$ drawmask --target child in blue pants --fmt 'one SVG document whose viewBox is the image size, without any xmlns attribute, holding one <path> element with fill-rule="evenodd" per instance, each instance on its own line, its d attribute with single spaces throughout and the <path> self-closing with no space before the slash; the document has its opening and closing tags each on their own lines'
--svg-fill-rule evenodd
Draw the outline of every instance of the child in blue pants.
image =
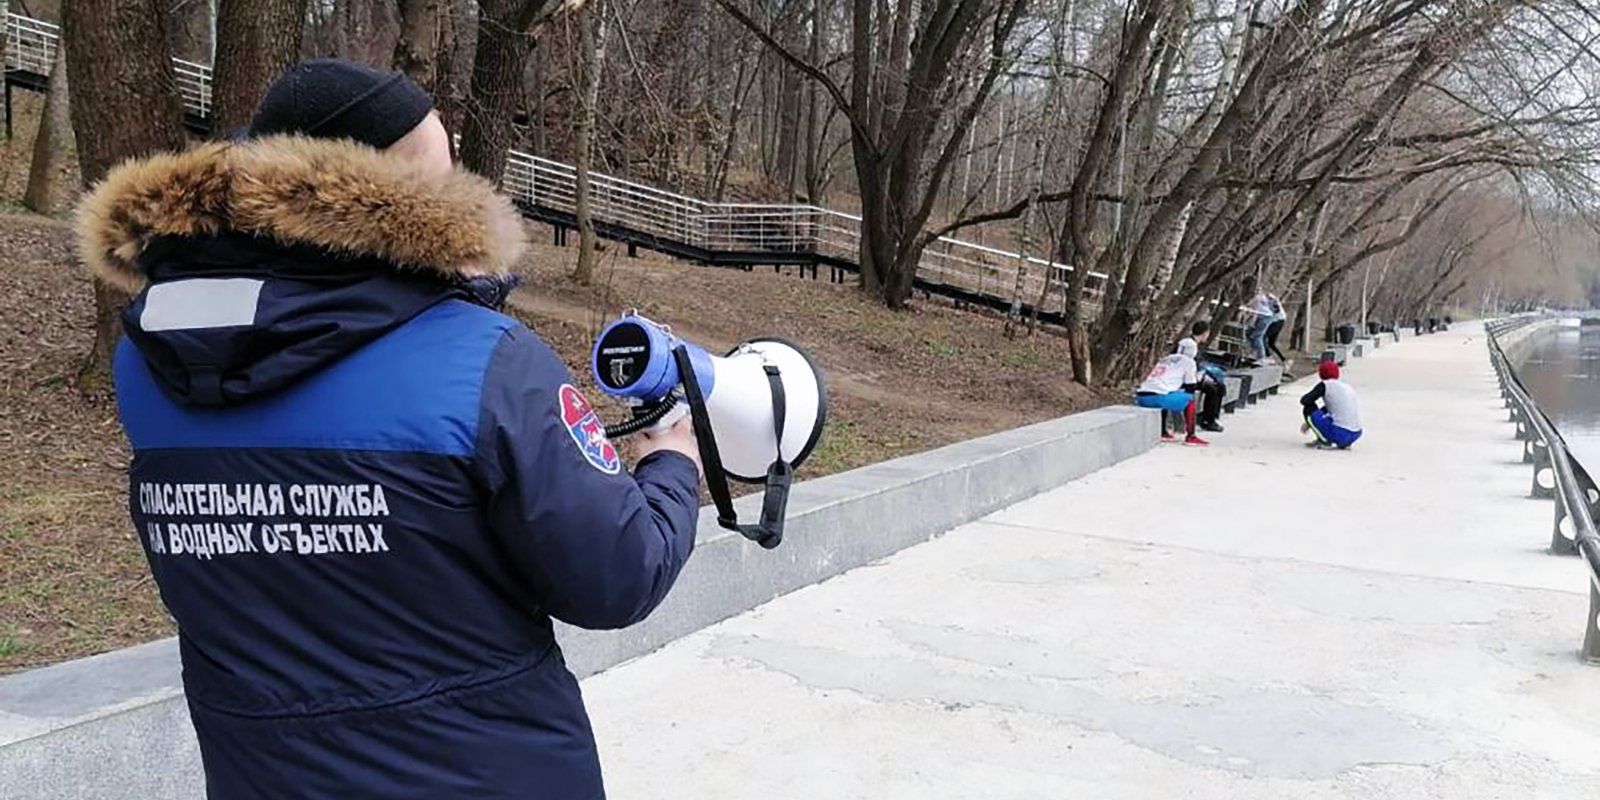
<svg viewBox="0 0 1600 800">
<path fill-rule="evenodd" d="M 1198 366 L 1195 357 L 1198 352 L 1197 338 L 1186 338 L 1179 343 L 1177 351 L 1162 358 L 1136 390 L 1135 404 L 1141 407 L 1163 409 L 1163 419 L 1166 412 L 1181 414 L 1186 422 L 1185 444 L 1193 446 L 1205 446 L 1210 443 L 1196 435 L 1196 423 L 1195 392 L 1191 390 L 1199 384 Z M 1202 342 L 1206 337 L 1207 329 L 1203 324 L 1196 322 L 1196 336 Z M 1173 439 L 1163 423 L 1162 440 Z"/>
<path fill-rule="evenodd" d="M 1340 379 L 1340 370 L 1337 363 L 1331 360 L 1319 363 L 1319 383 L 1301 399 L 1305 422 L 1301 426 L 1302 433 L 1315 430 L 1316 439 L 1312 446 L 1348 449 L 1363 435 L 1358 402 L 1354 389 Z"/>
</svg>

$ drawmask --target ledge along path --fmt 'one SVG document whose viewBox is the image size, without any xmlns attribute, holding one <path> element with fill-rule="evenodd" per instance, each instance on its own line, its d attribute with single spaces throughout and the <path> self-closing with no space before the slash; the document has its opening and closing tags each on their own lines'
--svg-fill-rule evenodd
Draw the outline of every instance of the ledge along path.
<svg viewBox="0 0 1600 800">
<path fill-rule="evenodd" d="M 1594 798 L 1600 790 L 1600 671 L 1580 665 L 1575 652 L 1586 608 L 1587 576 L 1579 560 L 1547 555 L 1552 504 L 1528 498 L 1530 474 L 1498 398 L 1480 326 L 1463 324 L 1451 332 L 1404 340 L 1348 365 L 1345 375 L 1360 390 L 1368 435 L 1349 453 L 1304 449 L 1296 402 L 1304 381 L 1234 417 L 1209 450 L 1164 446 L 828 582 L 802 589 L 584 682 L 613 798 L 1287 798 Z"/>
</svg>

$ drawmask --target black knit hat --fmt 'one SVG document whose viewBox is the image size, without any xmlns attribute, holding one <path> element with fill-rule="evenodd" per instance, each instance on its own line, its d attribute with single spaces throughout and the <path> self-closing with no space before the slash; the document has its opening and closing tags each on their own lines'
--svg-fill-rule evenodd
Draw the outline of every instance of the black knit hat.
<svg viewBox="0 0 1600 800">
<path fill-rule="evenodd" d="M 250 137 L 295 133 L 318 138 L 351 139 L 383 150 L 417 126 L 434 106 L 428 94 L 402 73 L 382 71 L 341 59 L 314 59 L 300 63 L 280 76 L 268 89 L 256 109 L 247 133 Z"/>
</svg>

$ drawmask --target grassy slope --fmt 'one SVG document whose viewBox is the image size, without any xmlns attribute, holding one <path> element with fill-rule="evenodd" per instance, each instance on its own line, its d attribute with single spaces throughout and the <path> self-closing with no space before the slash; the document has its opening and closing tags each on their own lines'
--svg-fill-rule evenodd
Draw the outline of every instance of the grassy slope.
<svg viewBox="0 0 1600 800">
<path fill-rule="evenodd" d="M 831 421 L 802 477 L 829 473 L 1097 405 L 1101 398 L 1064 381 L 1060 340 L 1044 335 L 1007 340 L 997 320 L 926 301 L 910 312 L 894 313 L 868 302 L 852 288 L 760 269 L 750 273 L 691 266 L 660 259 L 621 257 L 620 247 L 607 250 L 595 287 L 577 287 L 566 279 L 575 251 L 536 244 L 523 266 L 528 286 L 515 297 L 512 310 L 560 351 L 585 386 L 588 346 L 601 325 L 624 308 L 638 309 L 716 350 L 755 335 L 780 335 L 806 347 L 827 372 Z M 69 233 L 62 221 L 0 212 L 0 465 L 0 673 L 145 641 L 171 632 L 127 520 L 123 496 L 127 454 L 111 397 L 80 397 L 70 380 L 92 337 L 92 302 L 87 279 L 71 254 Z M 18 94 L 18 138 L 0 145 L 0 207 L 12 212 L 25 184 L 32 129 L 31 95 Z M 529 235 L 547 242 L 549 229 L 536 226 Z M 614 419 L 621 409 L 601 402 L 603 413 Z"/>
</svg>

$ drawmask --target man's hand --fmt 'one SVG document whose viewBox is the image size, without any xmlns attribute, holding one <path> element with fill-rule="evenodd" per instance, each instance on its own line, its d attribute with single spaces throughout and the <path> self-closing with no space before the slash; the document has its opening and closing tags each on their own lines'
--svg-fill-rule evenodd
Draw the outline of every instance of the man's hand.
<svg viewBox="0 0 1600 800">
<path fill-rule="evenodd" d="M 703 478 L 703 471 L 696 437 L 693 430 L 691 416 L 685 414 L 669 426 L 660 429 L 652 428 L 641 433 L 638 451 L 641 459 L 656 451 L 670 451 L 680 453 L 690 458 Z"/>
<path fill-rule="evenodd" d="M 1310 427 L 1309 423 L 1302 422 L 1300 429 L 1300 433 L 1304 434 L 1310 432 Z"/>
</svg>

